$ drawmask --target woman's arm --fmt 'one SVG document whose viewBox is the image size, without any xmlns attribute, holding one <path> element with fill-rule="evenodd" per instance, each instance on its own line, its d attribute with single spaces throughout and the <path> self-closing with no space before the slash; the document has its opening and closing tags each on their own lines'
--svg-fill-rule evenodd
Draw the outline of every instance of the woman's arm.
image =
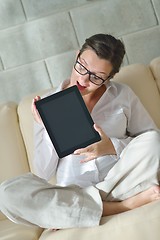
<svg viewBox="0 0 160 240">
<path fill-rule="evenodd" d="M 35 173 L 35 174 L 44 179 L 48 180 L 53 176 L 55 175 L 59 158 L 55 150 L 46 130 L 39 115 L 35 105 L 35 101 L 37 101 L 41 98 L 38 96 L 33 99 L 32 105 L 31 107 L 33 116 L 35 121 L 34 122 L 34 158 L 33 165 Z"/>
</svg>

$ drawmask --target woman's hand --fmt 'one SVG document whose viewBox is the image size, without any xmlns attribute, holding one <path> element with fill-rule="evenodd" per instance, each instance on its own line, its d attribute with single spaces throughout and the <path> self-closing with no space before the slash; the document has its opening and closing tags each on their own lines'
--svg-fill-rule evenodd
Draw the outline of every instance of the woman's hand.
<svg viewBox="0 0 160 240">
<path fill-rule="evenodd" d="M 31 109 L 32 113 L 33 116 L 35 121 L 40 124 L 44 124 L 43 123 L 39 114 L 36 108 L 35 102 L 41 99 L 40 96 L 36 96 L 32 101 Z"/>
<path fill-rule="evenodd" d="M 78 149 L 74 151 L 74 154 L 77 155 L 84 155 L 84 159 L 80 161 L 82 162 L 81 163 L 87 162 L 101 156 L 106 155 L 116 155 L 116 152 L 114 147 L 111 141 L 102 130 L 101 128 L 95 125 L 94 126 L 95 130 L 100 134 L 101 138 L 101 140 L 100 141 L 90 145 L 85 148 Z"/>
</svg>

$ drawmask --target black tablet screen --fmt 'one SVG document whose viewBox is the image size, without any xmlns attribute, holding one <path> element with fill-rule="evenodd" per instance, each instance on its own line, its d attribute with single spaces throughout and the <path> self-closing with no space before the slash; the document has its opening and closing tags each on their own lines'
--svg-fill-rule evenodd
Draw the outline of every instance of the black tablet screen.
<svg viewBox="0 0 160 240">
<path fill-rule="evenodd" d="M 77 87 L 74 86 L 45 98 L 35 103 L 40 114 L 45 126 L 59 156 L 59 157 L 63 157 L 74 152 L 77 148 L 85 147 L 95 142 L 100 140 L 100 136 L 95 130 L 93 126 L 93 121 L 88 111 L 81 95 Z"/>
</svg>

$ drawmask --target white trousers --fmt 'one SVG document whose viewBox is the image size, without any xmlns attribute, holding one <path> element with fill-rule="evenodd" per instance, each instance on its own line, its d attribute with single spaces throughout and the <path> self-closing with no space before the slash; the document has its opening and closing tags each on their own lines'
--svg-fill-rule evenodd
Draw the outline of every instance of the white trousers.
<svg viewBox="0 0 160 240">
<path fill-rule="evenodd" d="M 145 190 L 154 185 L 159 184 L 160 178 L 160 134 L 154 130 L 140 135 L 131 141 L 121 154 L 120 159 L 109 172 L 104 181 L 99 183 L 95 186 L 93 186 L 83 189 L 76 186 L 61 187 L 51 185 L 46 181 L 30 173 L 26 174 L 4 182 L 0 185 L 0 210 L 11 220 L 18 224 L 37 225 L 43 228 L 61 228 L 84 227 L 89 227 L 99 225 L 102 213 L 102 201 L 113 201 L 125 199 Z"/>
</svg>

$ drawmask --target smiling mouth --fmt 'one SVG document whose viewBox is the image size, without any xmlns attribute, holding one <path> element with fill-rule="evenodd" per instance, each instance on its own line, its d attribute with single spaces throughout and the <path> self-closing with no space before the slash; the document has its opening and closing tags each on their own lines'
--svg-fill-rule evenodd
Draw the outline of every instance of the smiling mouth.
<svg viewBox="0 0 160 240">
<path fill-rule="evenodd" d="M 86 86 L 82 86 L 77 80 L 77 86 L 80 91 L 82 91 L 86 89 Z"/>
</svg>

